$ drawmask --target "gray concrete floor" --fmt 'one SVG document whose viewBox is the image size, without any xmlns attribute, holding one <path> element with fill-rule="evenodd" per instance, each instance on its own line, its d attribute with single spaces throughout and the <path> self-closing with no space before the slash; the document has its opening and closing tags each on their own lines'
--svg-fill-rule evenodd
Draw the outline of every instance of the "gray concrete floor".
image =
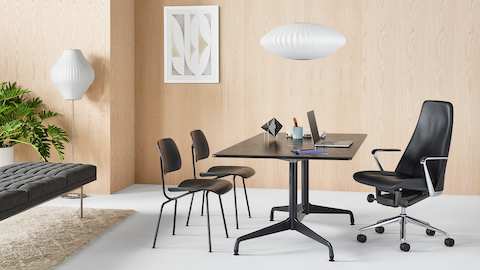
<svg viewBox="0 0 480 270">
<path fill-rule="evenodd" d="M 406 253 L 399 251 L 399 229 L 398 224 L 387 226 L 384 235 L 368 232 L 368 243 L 361 244 L 356 241 L 357 228 L 373 223 L 379 219 L 397 215 L 400 210 L 366 202 L 366 193 L 311 191 L 311 203 L 349 209 L 355 213 L 356 225 L 350 227 L 347 215 L 309 215 L 302 222 L 334 244 L 336 262 L 329 262 L 327 248 L 296 232 L 290 231 L 244 242 L 240 245 L 240 256 L 233 256 L 233 245 L 237 237 L 252 231 L 272 224 L 268 217 L 270 206 L 288 204 L 288 190 L 248 189 L 253 218 L 248 218 L 242 189 L 238 190 L 239 204 L 240 230 L 234 228 L 233 192 L 224 195 L 224 204 L 230 237 L 226 240 L 217 197 L 210 196 L 213 253 L 208 253 L 206 218 L 199 215 L 200 211 L 201 196 L 196 196 L 190 227 L 184 227 L 190 198 L 186 197 L 179 202 L 177 216 L 177 235 L 172 236 L 173 204 L 167 205 L 162 218 L 156 249 L 151 248 L 155 224 L 160 206 L 164 199 L 159 185 L 134 185 L 114 195 L 88 197 L 84 207 L 134 209 L 137 213 L 109 230 L 62 264 L 58 269 L 230 269 L 336 269 L 416 269 L 427 267 L 431 269 L 480 269 L 480 196 L 442 196 L 426 200 L 408 209 L 408 214 L 449 232 L 457 243 L 452 249 L 444 246 L 442 236 L 428 237 L 421 228 L 409 224 L 407 230 L 408 241 L 411 245 L 411 251 Z M 51 206 L 78 206 L 78 201 L 59 198 L 46 203 Z M 286 213 L 278 213 L 276 222 L 286 217 Z"/>
</svg>

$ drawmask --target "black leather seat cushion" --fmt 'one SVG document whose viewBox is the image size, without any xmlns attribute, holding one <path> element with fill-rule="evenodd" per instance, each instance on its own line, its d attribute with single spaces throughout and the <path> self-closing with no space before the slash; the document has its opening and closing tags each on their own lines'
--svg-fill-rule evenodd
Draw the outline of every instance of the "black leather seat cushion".
<svg viewBox="0 0 480 270">
<path fill-rule="evenodd" d="M 405 189 L 419 191 L 427 191 L 428 189 L 426 185 L 425 179 L 421 178 L 413 178 L 406 176 L 401 175 L 394 172 L 386 171 L 361 171 L 354 173 L 353 178 L 358 182 L 367 185 L 376 187 L 380 190 L 385 191 L 393 191 L 401 189 Z"/>
<path fill-rule="evenodd" d="M 173 192 L 192 191 L 198 191 L 205 190 L 213 192 L 217 194 L 223 194 L 227 192 L 232 189 L 232 184 L 228 181 L 221 179 L 188 179 L 183 181 L 176 187 L 168 188 L 168 190 Z"/>
<path fill-rule="evenodd" d="M 232 175 L 236 175 L 240 176 L 244 178 L 248 178 L 254 175 L 255 174 L 255 170 L 253 168 L 244 166 L 215 166 L 208 169 L 207 173 L 210 174 L 214 174 L 215 176 L 222 177 Z"/>
<path fill-rule="evenodd" d="M 92 165 L 37 162 L 22 162 L 0 167 L 0 221 L 41 203 L 93 181 L 96 179 L 96 167 Z"/>
<path fill-rule="evenodd" d="M 63 177 L 61 177 L 42 175 L 10 174 L 2 173 L 0 176 L 0 189 L 8 191 L 21 191 L 26 192 L 29 201 L 36 200 L 54 193 L 60 192 L 66 188 L 66 179 Z"/>
<path fill-rule="evenodd" d="M 11 190 L 5 189 L 0 187 L 0 212 L 1 212 L 18 207 L 28 202 L 28 193 L 24 191 L 18 190 Z"/>
<path fill-rule="evenodd" d="M 40 175 L 62 177 L 66 180 L 66 187 L 76 186 L 80 186 L 96 179 L 96 166 L 83 164 L 59 163 L 37 162 L 20 162 L 5 166 L 0 168 L 0 173 L 34 175 Z"/>
</svg>

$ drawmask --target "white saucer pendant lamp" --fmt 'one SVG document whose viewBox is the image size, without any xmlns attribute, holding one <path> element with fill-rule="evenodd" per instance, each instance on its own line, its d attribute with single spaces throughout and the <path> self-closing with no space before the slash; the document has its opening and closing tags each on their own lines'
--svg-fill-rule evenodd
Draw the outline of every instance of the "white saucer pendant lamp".
<svg viewBox="0 0 480 270">
<path fill-rule="evenodd" d="M 63 53 L 59 60 L 54 65 L 51 70 L 51 80 L 58 89 L 65 100 L 76 100 L 81 99 L 83 95 L 92 83 L 95 77 L 94 71 L 79 49 L 66 49 Z"/>
<path fill-rule="evenodd" d="M 261 38 L 260 43 L 266 50 L 285 58 L 299 60 L 310 60 L 325 57 L 333 53 L 338 49 L 345 45 L 346 41 L 345 36 L 331 28 L 315 24 L 295 23 L 274 28 L 264 36 Z"/>
</svg>

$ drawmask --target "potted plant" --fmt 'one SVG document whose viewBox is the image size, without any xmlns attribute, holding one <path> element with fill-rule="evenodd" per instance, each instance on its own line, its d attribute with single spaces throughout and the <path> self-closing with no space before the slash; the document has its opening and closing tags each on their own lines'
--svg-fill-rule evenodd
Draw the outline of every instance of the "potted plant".
<svg viewBox="0 0 480 270">
<path fill-rule="evenodd" d="M 61 128 L 55 125 L 48 123 L 48 119 L 60 115 L 57 113 L 46 109 L 41 99 L 37 97 L 31 97 L 29 94 L 31 90 L 20 87 L 14 82 L 0 82 L 0 167 L 14 162 L 13 147 L 16 144 L 25 144 L 30 146 L 37 151 L 43 161 L 48 161 L 51 155 L 50 148 L 54 148 L 59 158 L 63 160 L 64 152 L 64 143 L 69 141 L 66 132 Z"/>
</svg>

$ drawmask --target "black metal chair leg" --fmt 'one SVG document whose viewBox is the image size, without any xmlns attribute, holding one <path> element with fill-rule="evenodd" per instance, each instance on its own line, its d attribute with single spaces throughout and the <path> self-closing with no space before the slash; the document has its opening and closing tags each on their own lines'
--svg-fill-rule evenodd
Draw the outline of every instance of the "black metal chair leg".
<svg viewBox="0 0 480 270">
<path fill-rule="evenodd" d="M 177 206 L 177 201 L 175 198 L 174 202 L 175 201 L 174 205 L 174 209 L 173 224 L 173 228 L 172 235 L 175 235 L 176 220 Z"/>
<path fill-rule="evenodd" d="M 210 223 L 209 206 L 208 194 L 209 192 L 207 191 L 205 196 L 206 202 L 207 220 L 208 235 L 209 247 L 209 252 L 212 252 L 211 241 L 211 236 Z"/>
<path fill-rule="evenodd" d="M 165 204 L 171 201 L 172 200 L 169 200 L 167 201 L 163 203 L 162 203 L 160 211 L 158 220 L 157 222 L 155 234 L 153 243 L 152 248 L 155 248 L 158 232 L 160 223 L 163 210 Z"/>
<path fill-rule="evenodd" d="M 80 189 L 81 190 L 80 195 L 80 218 L 82 219 L 84 217 L 83 212 L 83 199 L 84 197 L 83 184 Z"/>
<path fill-rule="evenodd" d="M 190 204 L 188 213 L 187 217 L 186 226 L 189 226 L 189 221 L 191 213 L 192 206 L 194 198 L 195 193 L 192 193 L 191 201 Z"/>
<path fill-rule="evenodd" d="M 201 216 L 205 215 L 204 214 L 204 205 L 205 195 L 205 191 L 203 191 L 202 195 L 202 199 L 201 212 Z"/>
<path fill-rule="evenodd" d="M 234 200 L 235 213 L 236 225 L 236 229 L 239 229 L 238 214 L 237 204 L 236 187 L 236 176 L 233 176 L 233 184 Z"/>
<path fill-rule="evenodd" d="M 299 222 L 295 224 L 295 228 L 297 231 L 312 239 L 317 241 L 326 246 L 329 250 L 329 255 L 330 261 L 334 261 L 334 255 L 333 248 L 330 242 L 325 239 L 303 224 Z"/>
<path fill-rule="evenodd" d="M 247 207 L 249 218 L 251 218 L 251 214 L 249 204 L 247 192 L 245 183 L 245 179 L 242 177 L 244 191 Z"/>
<path fill-rule="evenodd" d="M 226 221 L 224 213 L 223 204 L 221 199 L 221 195 L 218 195 L 219 199 L 219 201 L 221 209 L 222 216 L 225 230 L 226 236 L 226 238 L 229 238 L 227 227 Z"/>
</svg>

